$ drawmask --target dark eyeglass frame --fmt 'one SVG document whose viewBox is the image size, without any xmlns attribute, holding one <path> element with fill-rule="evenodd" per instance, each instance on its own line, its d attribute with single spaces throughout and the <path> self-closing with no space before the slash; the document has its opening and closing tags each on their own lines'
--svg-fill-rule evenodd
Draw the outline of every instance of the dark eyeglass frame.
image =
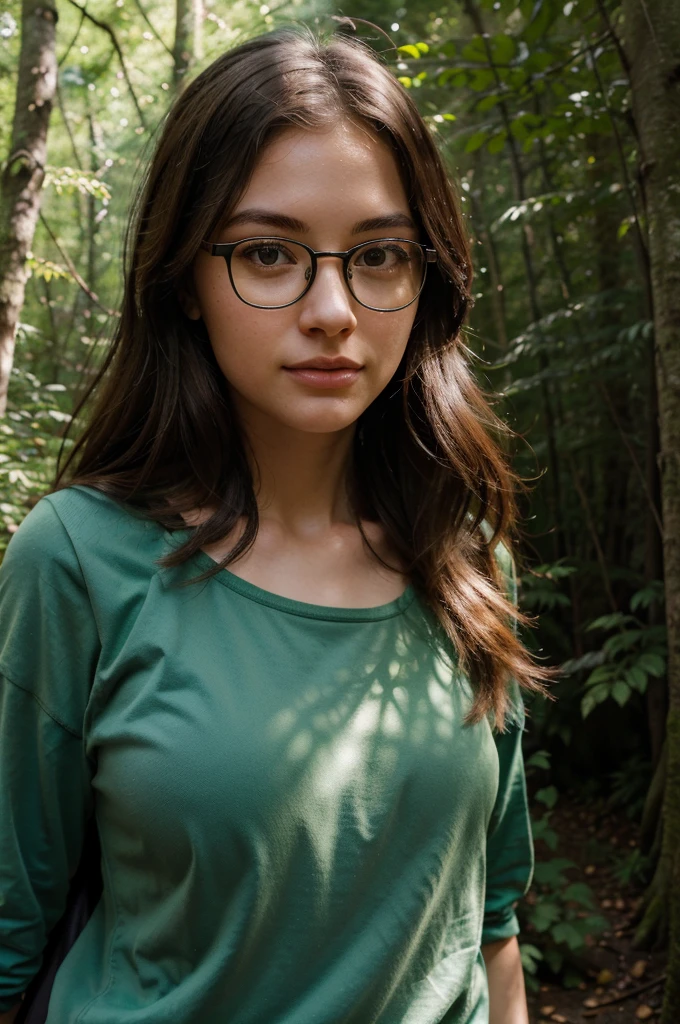
<svg viewBox="0 0 680 1024">
<path fill-rule="evenodd" d="M 319 258 L 332 257 L 342 259 L 344 280 L 353 298 L 363 307 L 374 311 L 385 312 L 396 312 L 412 304 L 420 295 L 425 284 L 428 264 L 438 262 L 438 253 L 423 243 L 401 238 L 380 238 L 361 243 L 346 251 L 318 251 L 298 240 L 271 235 L 265 236 L 252 236 L 229 243 L 214 243 L 202 240 L 200 247 L 211 255 L 223 257 L 226 263 L 232 287 L 239 300 L 252 307 L 262 309 L 279 309 L 286 308 L 301 300 L 311 289 L 317 273 L 317 262 Z M 305 249 L 311 257 L 311 273 L 305 288 L 297 298 L 287 303 L 273 306 L 256 304 L 245 299 L 240 295 L 233 278 L 231 264 L 231 258 L 235 249 L 244 243 L 261 240 L 266 241 L 278 241 L 291 243 Z M 353 290 L 349 273 L 349 263 L 354 253 L 363 248 L 386 242 L 402 242 L 417 246 L 423 250 L 425 258 L 421 284 L 413 298 L 401 306 L 387 309 L 370 306 L 358 298 Z"/>
</svg>

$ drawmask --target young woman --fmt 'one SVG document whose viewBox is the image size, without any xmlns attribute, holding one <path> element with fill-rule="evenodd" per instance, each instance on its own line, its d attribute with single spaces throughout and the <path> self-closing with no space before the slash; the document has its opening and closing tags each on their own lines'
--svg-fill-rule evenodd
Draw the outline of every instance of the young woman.
<svg viewBox="0 0 680 1024">
<path fill-rule="evenodd" d="M 543 675 L 516 638 L 512 564 L 505 540 L 513 520 L 512 477 L 491 435 L 500 426 L 473 381 L 459 335 L 472 281 L 464 227 L 431 135 L 407 94 L 367 48 L 340 35 L 324 42 L 303 31 L 287 30 L 260 37 L 222 56 L 187 88 L 167 117 L 131 230 L 121 321 L 95 393 L 90 421 L 49 494 L 40 500 L 11 540 L 0 574 L 1 783 L 0 788 L 0 1021 L 11 1021 L 21 994 L 38 968 L 47 935 L 61 913 L 92 814 L 101 840 L 103 897 L 55 977 L 48 1024 L 521 1024 L 527 1020 L 514 907 L 530 882 L 532 853 L 520 743 L 523 717 L 519 686 L 537 688 Z"/>
</svg>

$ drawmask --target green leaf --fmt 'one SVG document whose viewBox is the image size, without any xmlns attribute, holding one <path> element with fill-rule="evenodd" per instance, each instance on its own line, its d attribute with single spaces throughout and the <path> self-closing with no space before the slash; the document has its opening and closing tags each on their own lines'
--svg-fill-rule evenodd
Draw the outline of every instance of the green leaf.
<svg viewBox="0 0 680 1024">
<path fill-rule="evenodd" d="M 654 602 L 662 604 L 664 600 L 664 586 L 662 581 L 655 580 L 650 582 L 647 586 L 636 592 L 631 599 L 630 604 L 631 611 L 634 612 L 641 608 L 647 608 Z"/>
<path fill-rule="evenodd" d="M 412 87 L 412 79 L 407 76 L 401 76 L 397 79 L 404 87 L 408 89 Z"/>
<path fill-rule="evenodd" d="M 550 752 L 543 750 L 538 750 L 526 761 L 526 768 L 528 768 L 550 769 Z"/>
<path fill-rule="evenodd" d="M 607 615 L 601 616 L 592 621 L 586 628 L 589 631 L 600 629 L 607 631 L 611 631 L 636 621 L 634 617 L 620 612 L 615 612 Z"/>
<path fill-rule="evenodd" d="M 488 61 L 486 46 L 481 36 L 476 34 L 470 42 L 466 44 L 460 54 L 464 60 L 476 63 L 487 63 Z"/>
<path fill-rule="evenodd" d="M 535 842 L 542 841 L 553 851 L 557 848 L 558 838 L 556 832 L 549 827 L 549 812 L 541 818 L 537 820 L 532 818 L 531 823 L 532 831 L 532 835 Z"/>
<path fill-rule="evenodd" d="M 551 810 L 556 804 L 559 797 L 558 790 L 553 785 L 539 790 L 535 793 L 535 798 L 546 806 Z"/>
<path fill-rule="evenodd" d="M 505 129 L 502 132 L 492 138 L 487 145 L 487 151 L 491 154 L 495 154 L 499 152 L 504 148 L 507 136 Z"/>
<path fill-rule="evenodd" d="M 513 59 L 516 52 L 516 43 L 512 36 L 502 32 L 501 34 L 494 36 L 491 42 L 492 57 L 494 64 L 501 65 L 508 65 Z"/>
<path fill-rule="evenodd" d="M 537 964 L 543 959 L 543 955 L 537 947 L 528 943 L 520 943 L 520 954 L 523 969 L 534 975 L 537 971 Z"/>
<path fill-rule="evenodd" d="M 404 55 L 416 59 L 420 59 L 421 55 L 421 51 L 416 45 L 410 44 L 406 44 L 398 47 L 398 51 Z"/>
<path fill-rule="evenodd" d="M 612 687 L 612 698 L 623 708 L 630 698 L 632 691 L 627 683 L 622 680 L 617 680 Z"/>
<path fill-rule="evenodd" d="M 585 936 L 573 922 L 560 922 L 551 928 L 551 936 L 557 942 L 566 944 L 572 952 L 581 949 L 585 944 Z"/>
<path fill-rule="evenodd" d="M 585 683 L 586 687 L 593 687 L 602 684 L 610 684 L 613 679 L 617 674 L 617 670 L 616 666 L 610 663 L 606 663 L 596 667 L 590 674 Z"/>
<path fill-rule="evenodd" d="M 477 131 L 468 139 L 465 148 L 465 153 L 471 153 L 481 148 L 488 136 L 486 131 Z"/>
<path fill-rule="evenodd" d="M 492 93 L 480 99 L 475 108 L 477 112 L 482 113 L 486 112 L 494 108 L 503 98 L 499 93 Z"/>
<path fill-rule="evenodd" d="M 420 53 L 424 54 L 428 53 L 430 48 L 428 44 L 424 42 L 417 42 L 416 46 Z"/>
<path fill-rule="evenodd" d="M 603 683 L 593 687 L 586 693 L 581 702 L 581 712 L 584 719 L 587 717 L 597 704 L 601 703 L 609 697 L 610 687 Z"/>
<path fill-rule="evenodd" d="M 622 240 L 626 235 L 634 222 L 634 219 L 631 217 L 625 217 L 621 222 L 617 231 L 617 239 Z"/>
<path fill-rule="evenodd" d="M 524 39 L 530 47 L 537 42 L 537 40 L 546 34 L 548 29 L 556 18 L 560 10 L 554 0 L 536 0 L 530 21 L 523 34 Z"/>
<path fill-rule="evenodd" d="M 638 665 L 634 665 L 624 671 L 624 679 L 632 689 L 636 690 L 641 693 L 645 693 L 647 688 L 647 675 Z"/>
<path fill-rule="evenodd" d="M 544 932 L 553 927 L 561 918 L 561 910 L 557 903 L 549 900 L 542 900 L 535 905 L 528 915 L 532 925 L 539 932 Z"/>
<path fill-rule="evenodd" d="M 538 861 L 535 866 L 534 878 L 535 884 L 549 886 L 553 889 L 563 886 L 565 882 L 564 876 L 564 872 L 569 869 L 575 867 L 574 861 L 563 858 L 553 858 L 548 861 Z"/>
<path fill-rule="evenodd" d="M 563 900 L 577 903 L 590 909 L 595 909 L 595 900 L 591 889 L 585 882 L 577 882 L 569 885 L 562 894 Z"/>
<path fill-rule="evenodd" d="M 476 92 L 482 92 L 491 86 L 496 81 L 492 70 L 486 69 L 481 69 L 470 72 L 469 87 Z"/>
<path fill-rule="evenodd" d="M 531 73 L 539 73 L 545 70 L 554 60 L 553 54 L 545 50 L 532 51 L 534 52 L 529 52 L 526 58 L 523 62 L 523 67 Z"/>
<path fill-rule="evenodd" d="M 642 636 L 642 630 L 638 629 L 636 630 L 627 630 L 608 638 L 602 646 L 606 653 L 610 657 L 629 650 L 639 645 L 640 640 Z"/>
<path fill-rule="evenodd" d="M 636 666 L 644 672 L 655 677 L 661 677 L 665 674 L 666 668 L 666 662 L 660 655 L 648 652 L 644 652 L 636 661 Z"/>
</svg>

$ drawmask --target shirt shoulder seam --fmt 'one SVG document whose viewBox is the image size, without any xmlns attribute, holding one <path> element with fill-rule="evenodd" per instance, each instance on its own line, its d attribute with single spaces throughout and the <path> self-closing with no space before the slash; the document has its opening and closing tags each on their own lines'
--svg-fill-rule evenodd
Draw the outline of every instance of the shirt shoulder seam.
<svg viewBox="0 0 680 1024">
<path fill-rule="evenodd" d="M 52 712 L 43 702 L 36 693 L 24 685 L 19 683 L 0 666 L 0 671 L 4 679 L 17 689 L 18 689 L 30 696 L 35 702 L 48 716 L 59 727 L 70 735 L 77 739 L 82 739 L 82 734 L 73 729 Z"/>
</svg>

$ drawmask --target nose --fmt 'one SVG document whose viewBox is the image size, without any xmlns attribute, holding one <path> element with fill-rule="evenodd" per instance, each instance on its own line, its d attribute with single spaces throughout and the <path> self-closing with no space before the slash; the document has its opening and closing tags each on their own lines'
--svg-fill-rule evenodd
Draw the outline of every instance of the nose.
<svg viewBox="0 0 680 1024">
<path fill-rule="evenodd" d="M 334 337 L 340 335 L 349 336 L 357 326 L 357 321 L 354 311 L 354 301 L 344 279 L 342 262 L 334 257 L 321 257 L 318 262 L 317 271 L 313 285 L 300 302 L 299 326 L 303 333 L 314 336 L 320 332 L 328 337 Z"/>
</svg>

